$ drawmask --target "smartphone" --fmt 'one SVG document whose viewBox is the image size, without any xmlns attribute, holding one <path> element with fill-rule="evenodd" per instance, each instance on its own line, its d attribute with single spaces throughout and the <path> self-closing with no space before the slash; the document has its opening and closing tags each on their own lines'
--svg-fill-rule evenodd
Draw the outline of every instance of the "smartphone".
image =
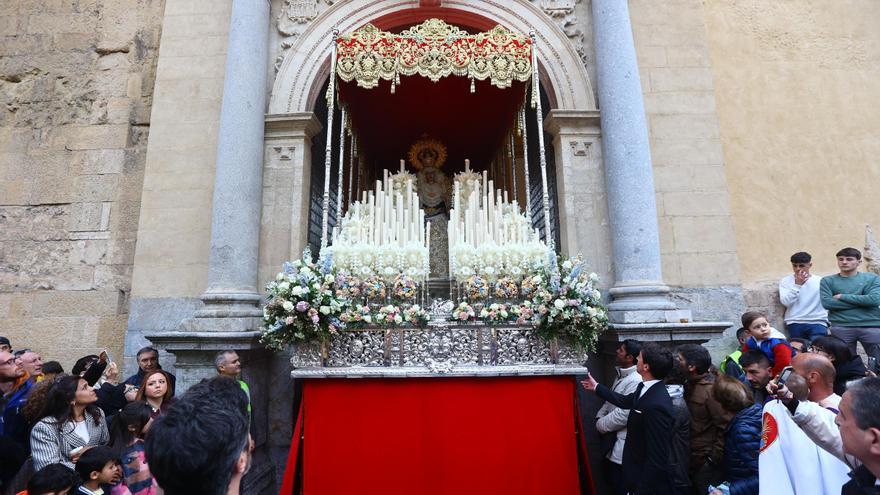
<svg viewBox="0 0 880 495">
<path fill-rule="evenodd" d="M 103 349 L 99 355 L 99 358 L 103 358 L 104 362 L 108 363 L 113 362 L 109 352 L 105 349 L 104 351 Z"/>
<path fill-rule="evenodd" d="M 73 457 L 82 452 L 85 448 L 85 446 L 82 446 L 71 450 L 69 453 L 69 457 Z"/>
<path fill-rule="evenodd" d="M 777 383 L 780 388 L 785 385 L 785 383 L 793 371 L 793 367 L 789 366 L 783 369 L 780 373 L 779 377 L 777 379 Z"/>
<path fill-rule="evenodd" d="M 869 371 L 876 372 L 877 370 L 877 358 L 875 357 L 868 357 L 868 364 L 867 368 Z"/>
</svg>

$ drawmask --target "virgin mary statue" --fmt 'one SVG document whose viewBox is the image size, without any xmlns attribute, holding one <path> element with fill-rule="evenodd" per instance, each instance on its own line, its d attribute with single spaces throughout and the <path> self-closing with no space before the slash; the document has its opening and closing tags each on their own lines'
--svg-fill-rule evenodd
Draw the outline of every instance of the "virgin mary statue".
<svg viewBox="0 0 880 495">
<path fill-rule="evenodd" d="M 450 179 L 440 170 L 444 164 L 447 156 L 446 146 L 434 139 L 423 138 L 412 145 L 409 151 L 408 157 L 411 165 L 418 171 L 417 176 L 418 193 L 426 220 L 431 222 L 429 262 L 431 278 L 448 278 L 448 246 L 447 229 L 451 191 Z"/>
</svg>

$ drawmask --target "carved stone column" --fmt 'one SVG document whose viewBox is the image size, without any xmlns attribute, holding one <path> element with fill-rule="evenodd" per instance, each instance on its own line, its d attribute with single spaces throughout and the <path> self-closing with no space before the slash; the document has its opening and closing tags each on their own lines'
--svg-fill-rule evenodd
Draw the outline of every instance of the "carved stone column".
<svg viewBox="0 0 880 495">
<path fill-rule="evenodd" d="M 598 82 L 597 87 L 600 106 L 607 196 L 612 238 L 615 284 L 610 291 L 613 300 L 609 307 L 612 321 L 624 323 L 677 322 L 691 317 L 675 311 L 675 304 L 668 299 L 669 289 L 662 280 L 658 224 L 648 130 L 627 2 L 618 0 L 593 0 L 592 6 Z"/>
</svg>

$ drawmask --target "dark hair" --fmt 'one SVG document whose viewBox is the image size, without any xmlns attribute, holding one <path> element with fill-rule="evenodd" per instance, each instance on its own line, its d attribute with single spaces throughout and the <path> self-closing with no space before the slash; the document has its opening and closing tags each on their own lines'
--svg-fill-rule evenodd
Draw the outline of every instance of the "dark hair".
<svg viewBox="0 0 880 495">
<path fill-rule="evenodd" d="M 827 335 L 818 337 L 812 341 L 812 346 L 821 349 L 832 356 L 835 366 L 840 366 L 852 360 L 852 353 L 847 343 L 838 337 L 831 335 Z"/>
<path fill-rule="evenodd" d="M 862 256 L 861 252 L 858 249 L 850 247 L 846 247 L 837 252 L 835 256 L 838 257 L 853 257 L 860 260 Z"/>
<path fill-rule="evenodd" d="M 158 350 L 150 346 L 148 346 L 141 348 L 136 354 L 136 359 L 140 359 L 139 358 L 142 354 L 149 353 L 154 353 L 158 356 Z"/>
<path fill-rule="evenodd" d="M 696 370 L 696 373 L 702 375 L 708 372 L 710 366 L 712 365 L 711 358 L 708 351 L 703 346 L 696 344 L 684 344 L 677 347 L 676 351 L 681 354 L 684 359 L 686 366 L 695 366 Z"/>
<path fill-rule="evenodd" d="M 762 351 L 755 349 L 749 350 L 742 353 L 738 360 L 741 367 L 744 369 L 752 365 L 757 364 L 763 367 L 771 367 L 769 359 Z"/>
<path fill-rule="evenodd" d="M 798 252 L 791 255 L 790 261 L 792 264 L 799 263 L 807 263 L 811 262 L 811 255 L 806 252 Z"/>
<path fill-rule="evenodd" d="M 811 344 L 810 340 L 802 338 L 800 338 L 794 337 L 796 338 L 791 338 L 789 339 L 789 343 L 799 343 L 803 345 L 804 349 L 805 349 L 811 345 Z"/>
<path fill-rule="evenodd" d="M 198 493 L 208 495 L 225 495 L 232 476 L 233 469 L 241 454 L 248 446 L 248 430 L 247 397 L 236 380 L 222 376 L 217 376 L 193 386 L 162 416 L 154 424 L 146 436 L 145 453 L 150 465 L 151 472 L 167 495 Z"/>
<path fill-rule="evenodd" d="M 149 422 L 151 416 L 152 410 L 148 404 L 138 401 L 135 401 L 127 403 L 114 418 L 109 430 L 110 439 L 108 444 L 113 450 L 116 455 L 121 457 L 123 451 L 136 440 L 135 439 L 142 435 L 144 426 Z M 135 432 L 129 430 L 133 425 Z"/>
<path fill-rule="evenodd" d="M 49 417 L 53 417 L 60 432 L 65 424 L 69 424 L 73 421 L 72 407 L 71 403 L 75 400 L 76 393 L 80 381 L 85 379 L 78 376 L 63 376 L 53 381 L 48 391 L 45 405 L 39 415 L 40 418 Z M 99 425 L 103 417 L 101 410 L 93 403 L 85 406 L 85 412 L 92 417 L 95 425 Z"/>
<path fill-rule="evenodd" d="M 95 355 L 87 355 L 77 360 L 71 370 L 71 375 L 79 375 L 89 367 L 99 360 L 99 356 Z"/>
<path fill-rule="evenodd" d="M 726 411 L 736 413 L 754 404 L 753 393 L 744 383 L 735 378 L 724 375 L 719 375 L 716 379 L 712 389 L 712 396 Z"/>
<path fill-rule="evenodd" d="M 46 493 L 56 493 L 79 485 L 79 477 L 75 471 L 60 463 L 47 465 L 33 474 L 27 484 L 27 490 L 30 495 L 40 495 Z"/>
<path fill-rule="evenodd" d="M 43 364 L 42 370 L 44 374 L 59 374 L 64 372 L 63 368 L 58 361 L 49 361 Z"/>
<path fill-rule="evenodd" d="M 680 366 L 672 366 L 669 372 L 664 379 L 664 383 L 670 385 L 686 385 L 688 381 L 688 378 L 685 373 L 684 369 Z"/>
<path fill-rule="evenodd" d="M 641 352 L 643 363 L 649 366 L 651 375 L 656 379 L 663 380 L 667 375 L 673 366 L 673 358 L 670 350 L 654 343 L 647 343 L 642 348 Z"/>
<path fill-rule="evenodd" d="M 74 466 L 75 471 L 79 474 L 80 478 L 83 482 L 89 481 L 91 473 L 96 471 L 100 472 L 109 462 L 118 462 L 118 458 L 110 447 L 99 445 L 90 448 L 84 451 Z"/>
<path fill-rule="evenodd" d="M 44 380 L 33 385 L 28 395 L 27 400 L 21 409 L 21 413 L 30 424 L 34 424 L 42 418 L 49 397 L 49 393 L 54 382 L 61 379 L 61 376 L 56 376 L 54 380 Z"/>
<path fill-rule="evenodd" d="M 848 386 L 846 393 L 850 394 L 853 414 L 856 423 L 859 428 L 863 430 L 870 428 L 880 428 L 880 378 L 872 377 L 856 381 Z"/>
<path fill-rule="evenodd" d="M 633 356 L 633 361 L 637 360 L 639 354 L 642 348 L 642 344 L 638 340 L 632 339 L 625 339 L 619 344 L 618 348 L 623 347 L 626 355 Z"/>
<path fill-rule="evenodd" d="M 156 374 L 162 374 L 166 381 L 166 391 L 162 398 L 163 400 L 162 404 L 170 403 L 173 398 L 174 393 L 173 392 L 170 374 L 161 369 L 157 369 L 152 371 L 144 373 L 144 376 L 137 393 L 135 401 L 146 401 L 146 386 L 149 379 Z"/>
<path fill-rule="evenodd" d="M 747 328 L 743 327 L 741 327 L 737 329 L 736 334 L 736 338 L 739 339 L 743 338 L 747 333 L 748 332 Z"/>
<path fill-rule="evenodd" d="M 752 323 L 759 318 L 763 318 L 767 319 L 767 315 L 762 312 L 756 311 L 748 311 L 742 315 L 741 320 L 742 325 L 747 331 Z"/>
</svg>

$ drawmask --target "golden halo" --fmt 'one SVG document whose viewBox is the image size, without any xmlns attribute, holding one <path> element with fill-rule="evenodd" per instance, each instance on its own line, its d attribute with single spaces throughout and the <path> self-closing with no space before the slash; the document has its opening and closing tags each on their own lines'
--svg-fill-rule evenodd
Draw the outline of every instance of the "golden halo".
<svg viewBox="0 0 880 495">
<path fill-rule="evenodd" d="M 414 143 L 411 147 L 408 154 L 409 161 L 416 170 L 420 170 L 423 166 L 421 159 L 419 157 L 423 151 L 430 150 L 435 152 L 436 158 L 434 166 L 439 169 L 443 166 L 447 158 L 447 149 L 441 142 L 435 139 L 427 138 L 422 138 Z"/>
</svg>

